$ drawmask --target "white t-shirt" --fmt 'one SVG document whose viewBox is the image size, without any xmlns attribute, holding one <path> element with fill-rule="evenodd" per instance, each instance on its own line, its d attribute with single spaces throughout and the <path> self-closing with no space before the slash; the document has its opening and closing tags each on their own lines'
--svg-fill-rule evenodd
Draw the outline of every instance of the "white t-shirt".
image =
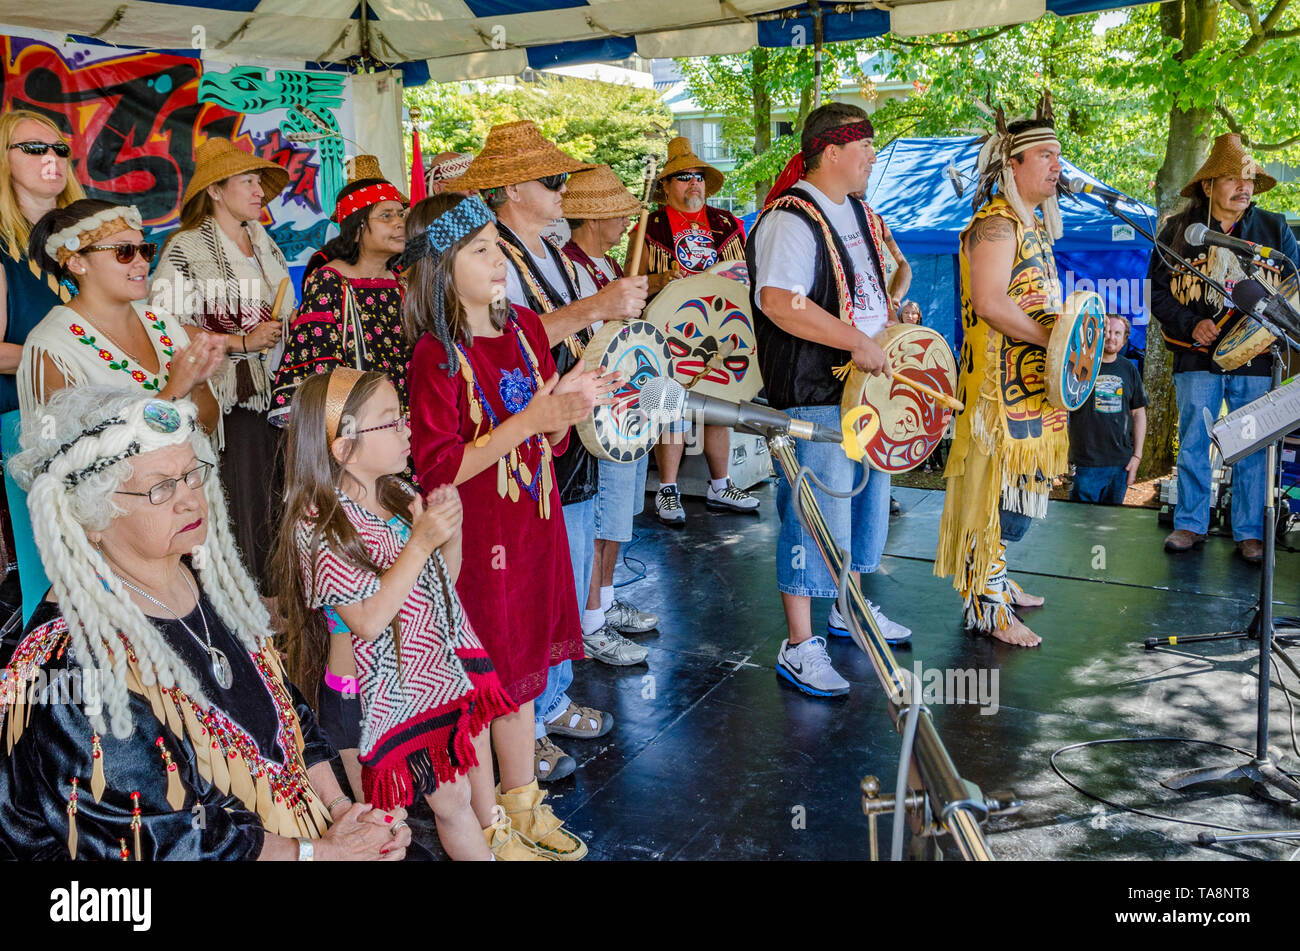
<svg viewBox="0 0 1300 951">
<path fill-rule="evenodd" d="M 772 211 L 774 217 L 757 230 L 755 253 L 757 293 L 768 286 L 807 295 L 815 280 L 814 268 L 818 244 L 824 239 L 792 212 Z M 849 198 L 839 205 L 804 179 L 796 183 L 811 196 L 848 251 L 856 283 L 852 291 L 852 318 L 856 327 L 871 338 L 883 329 L 888 318 L 887 293 L 867 246 L 869 237 L 863 233 Z"/>
<path fill-rule="evenodd" d="M 559 264 L 548 249 L 544 249 L 542 257 L 538 257 L 532 253 L 531 249 L 526 249 L 533 264 L 546 281 L 561 296 L 561 301 L 557 302 L 557 306 L 564 306 L 573 303 L 569 296 L 566 283 Z M 506 292 L 508 301 L 517 306 L 531 309 L 523 288 L 521 279 L 512 260 L 507 258 Z M 595 294 L 597 290 L 591 277 L 581 268 L 577 268 L 577 289 L 579 298 L 583 299 Z"/>
</svg>

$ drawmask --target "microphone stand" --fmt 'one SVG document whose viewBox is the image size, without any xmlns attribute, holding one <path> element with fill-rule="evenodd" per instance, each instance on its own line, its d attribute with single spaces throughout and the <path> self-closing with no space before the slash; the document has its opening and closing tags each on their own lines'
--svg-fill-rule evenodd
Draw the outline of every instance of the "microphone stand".
<svg viewBox="0 0 1300 951">
<path fill-rule="evenodd" d="M 1167 788 L 1179 790 L 1205 783 L 1227 780 L 1248 780 L 1256 796 L 1271 803 L 1289 805 L 1300 801 L 1300 784 L 1282 769 L 1278 758 L 1268 749 L 1269 727 L 1270 662 L 1275 652 L 1295 671 L 1289 659 L 1281 652 L 1273 616 L 1273 595 L 1276 558 L 1276 516 L 1275 499 L 1282 434 L 1268 444 L 1266 452 L 1266 495 L 1259 603 L 1253 625 L 1259 634 L 1255 755 L 1249 762 L 1201 767 L 1171 775 L 1161 782 Z M 1169 254 L 1186 271 L 1214 287 L 1230 302 L 1233 298 L 1226 289 L 1117 209 L 1118 198 L 1107 198 L 1107 209 Z M 1280 388 L 1282 379 L 1282 340 L 1295 350 L 1300 348 L 1287 332 L 1263 314 L 1251 314 L 1275 339 L 1270 348 L 1272 359 L 1270 392 Z M 1148 639 L 1143 645 L 1148 650 L 1164 645 L 1182 644 L 1251 636 L 1249 629 L 1224 633 Z M 1257 259 L 1250 259 L 1243 266 L 1248 274 L 1257 274 Z M 1226 840 L 1215 836 L 1201 836 L 1202 843 Z M 1277 832 L 1275 837 L 1290 838 L 1293 832 Z M 1267 832 L 1253 834 L 1258 838 L 1273 837 Z M 1288 302 L 1283 301 L 1287 310 L 1297 317 Z M 1270 787 L 1283 793 L 1284 797 L 1275 796 Z M 1272 298 L 1281 298 L 1264 285 Z"/>
<path fill-rule="evenodd" d="M 962 779 L 935 728 L 929 712 L 914 694 L 912 683 L 897 662 L 869 610 L 858 581 L 849 573 L 845 598 L 850 609 L 846 616 L 856 643 L 867 655 L 888 697 L 890 714 L 898 731 L 903 732 L 909 709 L 916 725 L 912 760 L 920 781 L 912 780 L 925 794 L 908 796 L 904 806 L 928 827 L 930 819 L 951 834 L 964 860 L 985 862 L 994 859 L 979 824 L 991 814 L 1016 811 L 1021 804 L 1006 797 L 986 797 L 974 783 Z M 807 480 L 801 479 L 793 441 L 787 432 L 768 432 L 769 452 L 798 496 L 804 526 L 813 538 L 833 577 L 840 577 L 848 557 L 835 540 Z M 879 797 L 879 783 L 872 776 L 863 780 L 863 807 L 870 820 L 874 855 L 875 815 L 895 808 L 893 796 Z"/>
</svg>

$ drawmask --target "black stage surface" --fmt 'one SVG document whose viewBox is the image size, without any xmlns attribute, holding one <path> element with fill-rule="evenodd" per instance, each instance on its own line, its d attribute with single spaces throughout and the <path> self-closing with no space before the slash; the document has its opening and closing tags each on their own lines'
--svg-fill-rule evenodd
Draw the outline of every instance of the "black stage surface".
<svg viewBox="0 0 1300 951">
<path fill-rule="evenodd" d="M 1197 846 L 1197 827 L 1141 817 L 1102 806 L 1070 788 L 1052 772 L 1048 756 L 1064 745 L 1102 738 L 1178 735 L 1254 749 L 1254 641 L 1238 640 L 1145 651 L 1144 638 L 1242 627 L 1258 592 L 1259 572 L 1234 556 L 1231 538 L 1211 538 L 1200 552 L 1166 556 L 1154 511 L 1052 502 L 1049 516 L 1007 553 L 1013 576 L 1048 603 L 1024 617 L 1045 640 L 1039 649 L 1014 648 L 963 633 L 958 596 L 948 581 L 931 575 L 943 493 L 898 488 L 903 514 L 893 519 L 881 571 L 863 580 L 867 597 L 914 631 L 912 647 L 894 652 L 903 667 L 973 669 L 998 686 L 996 713 L 927 696 L 935 723 L 960 773 L 989 793 L 1012 788 L 1027 804 L 1018 814 L 991 820 L 985 832 L 998 859 L 1285 859 L 1297 851 L 1296 841 Z M 853 685 L 848 697 L 825 700 L 803 696 L 775 674 L 776 654 L 785 631 L 773 565 L 777 522 L 774 486 L 762 485 L 760 516 L 710 514 L 698 500 L 687 501 L 688 523 L 680 532 L 640 515 L 631 557 L 647 563 L 647 577 L 617 592 L 661 617 L 660 630 L 637 638 L 651 649 L 647 665 L 617 669 L 589 660 L 575 666 L 574 700 L 614 712 L 614 731 L 598 741 L 558 740 L 580 762 L 576 776 L 549 784 L 549 803 L 590 846 L 590 859 L 864 859 L 869 848 L 858 783 L 872 773 L 892 792 L 900 743 L 888 717 L 885 696 L 864 654 L 849 640 L 832 639 L 829 649 L 837 670 Z M 1143 743 L 1094 747 L 1063 754 L 1058 762 L 1070 778 L 1107 798 L 1152 812 L 1242 829 L 1300 828 L 1300 810 L 1259 802 L 1243 784 L 1225 783 L 1182 794 L 1157 784 L 1169 772 L 1236 760 L 1235 754 L 1205 746 Z M 1300 556 L 1282 551 L 1277 565 L 1278 614 L 1299 614 Z M 1287 702 L 1274 677 L 1272 735 L 1288 770 L 1300 769 L 1289 732 Z M 814 630 L 822 633 L 831 601 L 814 601 Z M 423 804 L 414 815 L 426 841 L 433 831 Z M 882 851 L 887 852 L 891 820 L 880 820 Z"/>
</svg>

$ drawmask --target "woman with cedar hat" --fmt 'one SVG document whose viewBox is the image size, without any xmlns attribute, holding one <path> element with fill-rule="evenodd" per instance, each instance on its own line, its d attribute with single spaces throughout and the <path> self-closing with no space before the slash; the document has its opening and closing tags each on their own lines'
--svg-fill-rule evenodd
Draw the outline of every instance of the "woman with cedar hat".
<svg viewBox="0 0 1300 951">
<path fill-rule="evenodd" d="M 275 380 L 271 419 L 282 426 L 298 383 L 314 374 L 328 372 L 339 366 L 383 372 L 396 388 L 404 411 L 408 406 L 407 367 L 412 353 L 402 326 L 403 289 L 395 268 L 405 243 L 405 221 L 409 199 L 383 177 L 376 157 L 363 154 L 354 160 L 351 179 L 340 192 L 332 219 L 338 223 L 341 232 L 314 256 L 304 280 L 302 306 L 289 327 L 284 356 Z"/>
<path fill-rule="evenodd" d="M 204 329 L 223 344 L 227 358 L 221 373 L 224 397 L 221 402 L 225 433 L 219 475 L 233 512 L 237 542 L 263 592 L 268 592 L 268 560 L 272 541 L 264 528 L 278 519 L 277 435 L 264 416 L 271 404 L 272 349 L 280 342 L 283 321 L 295 304 L 286 258 L 260 223 L 267 204 L 287 186 L 290 174 L 281 166 L 242 150 L 228 139 L 210 138 L 197 148 L 194 173 L 182 198 L 180 227 L 165 242 L 149 295 L 156 308 L 170 311 L 184 323 Z"/>
</svg>

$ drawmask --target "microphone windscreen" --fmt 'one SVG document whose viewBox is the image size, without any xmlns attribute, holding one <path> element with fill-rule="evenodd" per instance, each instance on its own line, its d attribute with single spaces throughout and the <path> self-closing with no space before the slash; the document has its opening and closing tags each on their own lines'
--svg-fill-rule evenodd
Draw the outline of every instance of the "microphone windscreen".
<svg viewBox="0 0 1300 951">
<path fill-rule="evenodd" d="M 1237 310 L 1247 313 L 1256 313 L 1261 304 L 1269 295 L 1261 283 L 1253 278 L 1248 278 L 1234 283 L 1231 294 L 1233 305 Z"/>
<path fill-rule="evenodd" d="M 1063 182 L 1067 191 L 1072 194 L 1078 194 L 1082 192 L 1086 186 L 1086 182 L 1081 178 L 1062 175 Z"/>
<path fill-rule="evenodd" d="M 653 377 L 645 382 L 640 389 L 638 405 L 649 420 L 674 420 L 681 417 L 684 405 L 685 389 L 674 380 L 663 377 Z"/>
<path fill-rule="evenodd" d="M 1209 230 L 1207 225 L 1203 223 L 1192 223 L 1184 230 L 1184 239 L 1189 246 L 1198 247 L 1204 244 Z"/>
</svg>

